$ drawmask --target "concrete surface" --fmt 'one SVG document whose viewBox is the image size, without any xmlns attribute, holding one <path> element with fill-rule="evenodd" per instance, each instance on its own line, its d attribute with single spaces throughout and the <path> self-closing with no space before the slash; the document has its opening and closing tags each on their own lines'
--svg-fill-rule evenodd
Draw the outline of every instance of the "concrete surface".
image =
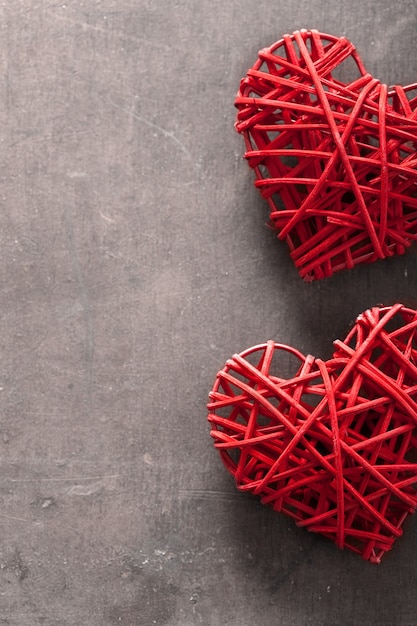
<svg viewBox="0 0 417 626">
<path fill-rule="evenodd" d="M 0 388 L 0 625 L 21 626 L 137 626 L 355 625 L 404 626 L 417 623 L 417 519 L 411 519 L 392 553 L 377 568 L 294 526 L 292 522 L 237 493 L 212 446 L 204 406 L 216 373 L 230 354 L 270 338 L 296 345 L 301 351 L 329 356 L 332 339 L 344 333 L 357 314 L 372 304 L 416 300 L 417 247 L 403 257 L 342 273 L 319 283 L 304 284 L 296 274 L 285 248 L 265 226 L 268 210 L 252 185 L 253 175 L 242 160 L 243 142 L 235 133 L 233 100 L 240 78 L 255 59 L 258 50 L 297 28 L 314 27 L 333 34 L 346 34 L 358 46 L 370 71 L 383 81 L 409 83 L 417 78 L 415 43 L 417 17 L 415 0 L 328 2 L 320 0 L 281 1 L 157 0 L 9 0 L 0 4 L 0 227 L 1 237 Z"/>
</svg>

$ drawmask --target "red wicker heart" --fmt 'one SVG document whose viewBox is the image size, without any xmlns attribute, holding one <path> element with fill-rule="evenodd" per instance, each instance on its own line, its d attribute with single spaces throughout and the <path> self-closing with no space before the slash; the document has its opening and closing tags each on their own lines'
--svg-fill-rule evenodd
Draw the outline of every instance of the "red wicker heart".
<svg viewBox="0 0 417 626">
<path fill-rule="evenodd" d="M 326 361 L 303 355 L 294 348 L 269 342 L 234 356 L 217 375 L 208 406 L 212 437 L 225 465 L 234 476 L 239 489 L 260 496 L 263 503 L 294 518 L 299 525 L 330 538 L 341 548 L 348 548 L 377 564 L 401 534 L 404 520 L 417 507 L 417 312 L 398 304 L 391 307 L 373 308 L 360 315 L 344 341 L 335 341 L 334 357 Z M 298 362 L 296 373 L 287 379 L 275 371 L 291 357 Z"/>
<path fill-rule="evenodd" d="M 244 135 L 247 160 L 256 173 L 256 185 L 269 204 L 271 224 L 279 231 L 279 238 L 287 240 L 294 263 L 304 280 L 320 279 L 340 270 L 404 252 L 417 236 L 417 84 L 389 88 L 368 74 L 355 48 L 346 38 L 339 38 L 312 30 L 287 35 L 268 49 L 261 50 L 257 61 L 242 81 L 235 103 L 238 110 L 236 129 Z M 347 82 L 342 78 L 347 64 L 355 65 L 355 78 Z"/>
</svg>

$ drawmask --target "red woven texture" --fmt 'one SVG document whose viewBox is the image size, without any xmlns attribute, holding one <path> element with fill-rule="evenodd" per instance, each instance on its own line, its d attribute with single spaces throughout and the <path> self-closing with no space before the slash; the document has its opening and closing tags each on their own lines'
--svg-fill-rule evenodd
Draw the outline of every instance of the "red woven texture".
<svg viewBox="0 0 417 626">
<path fill-rule="evenodd" d="M 341 548 L 349 548 L 371 562 L 378 563 L 400 535 L 404 519 L 417 507 L 417 343 L 417 313 L 399 304 L 392 307 L 375 308 L 360 315 L 344 341 L 335 341 L 334 357 L 326 361 L 303 355 L 292 347 L 269 342 L 232 357 L 217 375 L 208 406 L 212 437 L 226 467 L 234 476 L 239 490 L 260 496 L 263 503 L 294 518 L 299 525 L 330 538 Z M 286 379 L 280 372 L 289 359 L 298 362 L 297 372 Z"/>
<path fill-rule="evenodd" d="M 256 173 L 256 186 L 269 204 L 271 224 L 279 231 L 279 238 L 286 239 L 294 262 L 304 280 L 320 279 L 343 269 L 402 253 L 417 237 L 417 85 L 387 87 L 368 73 L 353 45 L 345 38 L 339 38 L 312 30 L 287 35 L 271 47 L 260 52 L 258 60 L 242 81 L 235 102 L 238 110 L 236 128 L 245 138 L 247 160 Z M 354 65 L 355 77 L 346 82 L 345 75 Z"/>
</svg>

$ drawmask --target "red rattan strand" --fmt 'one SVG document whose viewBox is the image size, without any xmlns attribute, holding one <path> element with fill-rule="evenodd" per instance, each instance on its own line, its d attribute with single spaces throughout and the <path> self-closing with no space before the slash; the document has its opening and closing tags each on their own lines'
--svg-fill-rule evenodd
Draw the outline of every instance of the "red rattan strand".
<svg viewBox="0 0 417 626">
<path fill-rule="evenodd" d="M 341 548 L 349 548 L 371 562 L 377 564 L 401 534 L 404 520 L 417 506 L 417 312 L 400 304 L 389 307 L 376 307 L 361 314 L 344 340 L 337 340 L 333 357 L 325 362 L 310 356 L 304 356 L 294 348 L 270 341 L 233 356 L 218 374 L 208 404 L 212 437 L 225 465 L 234 476 L 239 489 L 261 496 L 262 502 L 294 518 L 299 525 L 330 538 Z M 295 374 L 284 378 L 279 368 L 290 357 L 298 362 Z"/>
<path fill-rule="evenodd" d="M 342 269 L 402 253 L 417 237 L 417 84 L 389 89 L 367 72 L 352 43 L 346 40 L 312 30 L 286 35 L 271 47 L 260 52 L 258 60 L 242 80 L 235 102 L 238 111 L 236 129 L 244 136 L 246 148 L 245 156 L 256 174 L 256 185 L 269 204 L 271 224 L 279 231 L 279 237 L 286 240 L 299 273 L 306 280 L 320 279 Z M 336 77 L 350 58 L 356 67 L 356 76 L 348 83 Z"/>
</svg>

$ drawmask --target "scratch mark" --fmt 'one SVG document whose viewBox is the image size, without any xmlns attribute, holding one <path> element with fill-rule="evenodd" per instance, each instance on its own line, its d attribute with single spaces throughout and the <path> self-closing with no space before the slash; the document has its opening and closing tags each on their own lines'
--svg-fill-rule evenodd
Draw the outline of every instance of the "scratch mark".
<svg viewBox="0 0 417 626">
<path fill-rule="evenodd" d="M 30 130 L 23 132 L 21 137 L 12 142 L 7 146 L 9 149 L 31 140 L 36 141 L 47 141 L 51 139 L 56 137 L 56 134 L 50 133 L 43 133 L 37 129 L 38 130 Z M 82 130 L 77 130 L 60 134 L 59 136 L 62 141 L 65 138 L 70 138 L 85 134 L 91 134 L 92 130 L 90 129 L 80 129 Z"/>
<path fill-rule="evenodd" d="M 185 155 L 196 171 L 198 170 L 198 167 L 190 152 L 184 145 L 175 135 L 172 131 L 169 131 L 162 127 L 135 113 L 135 112 L 117 104 L 112 101 L 108 102 L 115 108 L 120 110 L 149 127 L 152 128 L 159 133 L 176 144 Z"/>
<path fill-rule="evenodd" d="M 129 41 L 129 40 L 147 44 L 150 46 L 155 46 L 155 42 L 143 37 L 138 37 L 113 28 L 104 27 L 96 24 L 90 24 L 87 22 L 70 18 L 68 15 L 62 14 L 49 10 L 48 13 L 58 20 L 80 27 L 85 31 L 90 30 L 110 36 L 113 35 L 119 36 L 123 39 Z M 172 52 L 172 47 L 165 43 L 160 41 L 157 42 L 158 48 L 163 49 L 168 52 Z M 62 4 L 57 6 L 62 7 Z M 56 8 L 54 5 L 52 8 Z"/>
<path fill-rule="evenodd" d="M 95 344 L 93 323 L 90 304 L 88 294 L 80 264 L 78 257 L 73 224 L 70 211 L 65 202 L 64 213 L 64 217 L 66 228 L 68 247 L 73 269 L 73 273 L 77 283 L 79 291 L 80 302 L 82 307 L 86 331 L 86 343 L 85 350 L 87 374 L 88 390 L 91 390 Z"/>
<path fill-rule="evenodd" d="M 87 178 L 88 176 L 89 175 L 85 172 L 73 171 L 67 173 L 67 176 L 72 179 L 75 178 Z"/>
<path fill-rule="evenodd" d="M 214 354 L 213 353 L 213 349 L 209 350 L 206 346 L 203 346 L 199 349 L 202 349 L 204 352 L 210 359 L 213 363 L 216 363 L 216 365 L 219 365 L 220 360 L 221 362 L 221 357 Z M 219 352 L 216 348 L 217 352 Z"/>
<path fill-rule="evenodd" d="M 97 494 L 102 492 L 106 490 L 114 488 L 114 477 L 103 478 L 90 484 L 76 484 L 71 487 L 68 491 L 68 495 L 83 496 L 88 496 Z"/>
<path fill-rule="evenodd" d="M 110 223 L 115 223 L 116 220 L 113 219 L 105 215 L 100 211 L 99 212 L 100 216 L 106 221 Z"/>
<path fill-rule="evenodd" d="M 14 516 L 7 515 L 3 514 L 0 514 L 0 518 L 6 519 L 9 520 L 18 521 L 28 523 L 31 521 L 26 519 L 25 519 Z"/>
<path fill-rule="evenodd" d="M 228 501 L 237 500 L 248 499 L 252 500 L 253 497 L 248 494 L 244 494 L 239 492 L 232 492 L 211 490 L 195 489 L 191 489 L 189 490 L 180 490 L 179 495 L 188 499 L 217 500 L 224 500 Z"/>
<path fill-rule="evenodd" d="M 111 474 L 109 475 L 83 476 L 57 477 L 48 477 L 26 478 L 17 478 L 5 477 L 1 480 L 15 483 L 38 482 L 69 482 L 97 480 L 110 480 L 122 477 L 126 474 Z"/>
</svg>

